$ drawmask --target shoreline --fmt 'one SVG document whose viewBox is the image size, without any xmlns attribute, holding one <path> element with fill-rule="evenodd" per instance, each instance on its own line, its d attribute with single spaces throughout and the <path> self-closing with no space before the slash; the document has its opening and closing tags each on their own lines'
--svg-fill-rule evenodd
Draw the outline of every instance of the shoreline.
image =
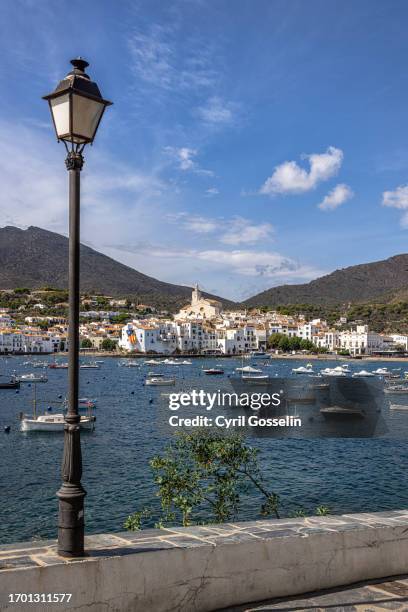
<svg viewBox="0 0 408 612">
<path fill-rule="evenodd" d="M 239 354 L 200 354 L 180 353 L 176 354 L 144 353 L 136 353 L 132 354 L 124 353 L 119 353 L 115 351 L 105 351 L 92 350 L 84 352 L 80 351 L 79 357 L 99 358 L 110 357 L 120 359 L 160 359 L 164 358 L 179 359 L 205 359 L 209 358 L 220 359 L 246 358 L 250 359 L 249 353 Z M 356 358 L 352 356 L 321 354 L 317 355 L 313 353 L 292 355 L 290 354 L 279 354 L 267 353 L 265 357 L 261 357 L 255 360 L 260 361 L 271 359 L 290 360 L 325 361 L 371 361 L 408 362 L 408 356 L 381 356 L 363 355 Z M 56 358 L 68 358 L 68 352 L 48 353 L 14 353 L 0 354 L 0 357 L 46 357 L 53 356 Z"/>
<path fill-rule="evenodd" d="M 192 359 L 203 359 L 208 358 L 221 359 L 242 358 L 243 356 L 249 359 L 249 353 L 239 354 L 223 354 L 219 355 L 209 354 L 191 354 L 187 353 L 171 354 L 147 353 L 123 354 L 115 352 L 101 351 L 91 351 L 84 353 L 80 351 L 80 357 L 113 357 L 123 359 L 160 359 L 164 358 L 181 359 L 191 358 Z M 357 358 L 350 356 L 321 354 L 317 355 L 313 353 L 307 354 L 298 354 L 294 355 L 288 354 L 279 354 L 267 353 L 264 358 L 259 358 L 254 360 L 260 362 L 264 360 L 272 359 L 320 361 L 349 361 L 353 362 L 362 361 L 408 361 L 408 356 L 378 356 L 364 355 Z M 61 357 L 68 353 L 55 353 L 55 355 Z"/>
</svg>

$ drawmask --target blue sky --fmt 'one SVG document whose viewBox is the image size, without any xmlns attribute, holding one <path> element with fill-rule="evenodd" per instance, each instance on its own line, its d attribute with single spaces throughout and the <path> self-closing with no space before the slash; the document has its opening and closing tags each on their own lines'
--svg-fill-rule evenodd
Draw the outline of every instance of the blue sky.
<svg viewBox="0 0 408 612">
<path fill-rule="evenodd" d="M 369 0 L 215 0 L 135 1 L 93 0 L 83 1 L 3 0 L 0 6 L 0 184 L 0 225 L 37 226 L 67 234 L 67 183 L 63 146 L 56 144 L 46 103 L 42 99 L 69 70 L 69 59 L 80 54 L 90 62 L 89 74 L 97 81 L 104 96 L 115 102 L 107 111 L 93 147 L 85 150 L 86 162 L 83 173 L 82 238 L 85 243 L 145 273 L 170 282 L 190 285 L 198 281 L 204 289 L 226 297 L 241 299 L 277 284 L 305 282 L 338 268 L 407 252 L 408 210 L 408 5 L 406 1 Z"/>
</svg>

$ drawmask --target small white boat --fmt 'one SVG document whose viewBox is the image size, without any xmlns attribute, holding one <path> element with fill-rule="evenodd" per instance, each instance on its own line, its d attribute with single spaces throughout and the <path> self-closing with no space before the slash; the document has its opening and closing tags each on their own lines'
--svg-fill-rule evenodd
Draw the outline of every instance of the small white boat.
<svg viewBox="0 0 408 612">
<path fill-rule="evenodd" d="M 335 372 L 343 373 L 347 373 L 346 374 L 351 372 L 349 366 L 337 366 L 331 369 Z"/>
<path fill-rule="evenodd" d="M 85 398 L 80 398 L 78 399 L 78 403 L 82 405 L 87 405 L 91 404 L 95 405 L 97 403 L 97 399 L 84 397 Z"/>
<path fill-rule="evenodd" d="M 61 363 L 54 362 L 49 365 L 49 369 L 68 369 L 68 364 L 67 362 Z"/>
<path fill-rule="evenodd" d="M 270 380 L 268 375 L 258 374 L 251 374 L 249 375 L 243 375 L 241 379 L 247 382 L 254 381 Z"/>
<path fill-rule="evenodd" d="M 323 376 L 338 377 L 345 377 L 348 375 L 343 371 L 329 368 L 325 368 L 319 373 Z"/>
<path fill-rule="evenodd" d="M 65 419 L 63 414 L 48 414 L 44 415 L 41 415 L 37 417 L 29 417 L 24 414 L 21 418 L 21 431 L 36 431 L 63 432 L 65 425 Z M 96 418 L 95 416 L 80 416 L 80 427 L 83 429 L 94 429 Z"/>
<path fill-rule="evenodd" d="M 163 363 L 165 363 L 167 365 L 172 365 L 176 366 L 180 365 L 180 362 L 176 360 L 170 359 L 165 359 Z"/>
<path fill-rule="evenodd" d="M 83 363 L 79 365 L 80 369 L 100 369 L 100 365 L 99 365 L 95 362 L 91 362 L 87 363 Z"/>
<path fill-rule="evenodd" d="M 155 377 L 148 378 L 146 379 L 145 384 L 145 385 L 156 386 L 170 386 L 175 385 L 175 379 L 173 378 L 166 378 L 158 376 L 153 376 Z"/>
<path fill-rule="evenodd" d="M 374 369 L 373 374 L 380 376 L 386 377 L 388 378 L 397 376 L 399 376 L 394 374 L 386 368 L 379 368 L 375 370 Z"/>
<path fill-rule="evenodd" d="M 253 351 L 249 353 L 250 357 L 255 359 L 266 358 L 267 356 L 266 352 L 261 350 L 259 351 Z"/>
<path fill-rule="evenodd" d="M 408 405 L 391 404 L 390 406 L 390 410 L 408 411 Z"/>
<path fill-rule="evenodd" d="M 45 383 L 49 380 L 48 379 L 45 375 L 41 375 L 32 373 L 30 374 L 24 374 L 18 377 L 17 380 L 22 383 Z"/>
<path fill-rule="evenodd" d="M 211 368 L 207 369 L 203 369 L 203 372 L 207 375 L 222 375 L 224 374 L 224 370 L 220 368 Z"/>
<path fill-rule="evenodd" d="M 385 387 L 384 392 L 384 393 L 389 394 L 395 395 L 399 394 L 406 395 L 408 394 L 408 389 L 407 385 L 392 385 Z"/>
<path fill-rule="evenodd" d="M 49 364 L 45 361 L 41 362 L 32 362 L 32 367 L 37 369 L 38 368 L 47 368 Z"/>
<path fill-rule="evenodd" d="M 375 377 L 376 375 L 372 372 L 370 372 L 366 370 L 362 370 L 358 372 L 354 372 L 356 373 L 352 374 L 352 377 Z"/>
<path fill-rule="evenodd" d="M 184 365 L 192 365 L 192 362 L 188 360 L 185 360 L 181 362 L 183 366 Z"/>
<path fill-rule="evenodd" d="M 307 364 L 307 366 L 306 367 L 302 366 L 295 368 L 292 369 L 292 373 L 297 374 L 314 374 L 314 371 L 311 364 Z"/>
<path fill-rule="evenodd" d="M 125 362 L 121 362 L 119 365 L 122 367 L 128 367 L 126 368 L 136 367 L 140 367 L 140 364 L 135 361 L 131 360 L 126 360 Z"/>
<path fill-rule="evenodd" d="M 246 366 L 237 368 L 236 367 L 236 371 L 239 371 L 245 373 L 262 373 L 262 370 L 260 369 L 255 368 L 251 366 Z"/>
<path fill-rule="evenodd" d="M 149 365 L 160 365 L 161 363 L 161 361 L 153 359 L 149 359 L 151 360 L 146 360 L 145 359 L 144 364 Z"/>
</svg>

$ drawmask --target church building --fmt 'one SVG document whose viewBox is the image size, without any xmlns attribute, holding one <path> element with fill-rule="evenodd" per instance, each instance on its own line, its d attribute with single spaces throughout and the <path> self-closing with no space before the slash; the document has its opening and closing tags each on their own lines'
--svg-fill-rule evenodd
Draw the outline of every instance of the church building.
<svg viewBox="0 0 408 612">
<path fill-rule="evenodd" d="M 191 304 L 188 305 L 182 308 L 176 316 L 175 319 L 211 319 L 219 316 L 222 310 L 222 305 L 219 301 L 202 297 L 201 291 L 199 289 L 198 284 L 196 284 L 192 292 Z"/>
</svg>

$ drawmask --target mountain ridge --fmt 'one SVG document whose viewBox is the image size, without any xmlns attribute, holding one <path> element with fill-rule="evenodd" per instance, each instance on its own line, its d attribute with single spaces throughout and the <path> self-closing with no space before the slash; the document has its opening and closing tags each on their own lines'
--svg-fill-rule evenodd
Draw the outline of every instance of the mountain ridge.
<svg viewBox="0 0 408 612">
<path fill-rule="evenodd" d="M 399 292 L 402 296 L 408 289 L 408 254 L 399 254 L 386 259 L 364 264 L 359 264 L 340 269 L 306 283 L 294 285 L 282 285 L 268 289 L 246 300 L 242 304 L 247 307 L 266 306 L 275 306 L 293 304 L 305 304 L 320 305 L 366 302 L 376 300 L 393 299 Z"/>
<path fill-rule="evenodd" d="M 30 289 L 38 289 L 45 286 L 50 286 L 61 289 L 66 289 L 68 285 L 68 238 L 60 234 L 34 226 L 23 229 L 13 226 L 0 227 L 0 289 L 14 289 L 18 287 L 26 287 Z M 181 306 L 188 302 L 191 296 L 191 287 L 167 283 L 146 275 L 99 252 L 81 243 L 80 251 L 81 261 L 81 293 L 102 293 L 116 297 L 137 297 L 139 301 L 146 301 L 151 305 Z M 230 301 L 204 292 L 205 296 L 218 299 L 225 304 L 231 304 Z"/>
</svg>

